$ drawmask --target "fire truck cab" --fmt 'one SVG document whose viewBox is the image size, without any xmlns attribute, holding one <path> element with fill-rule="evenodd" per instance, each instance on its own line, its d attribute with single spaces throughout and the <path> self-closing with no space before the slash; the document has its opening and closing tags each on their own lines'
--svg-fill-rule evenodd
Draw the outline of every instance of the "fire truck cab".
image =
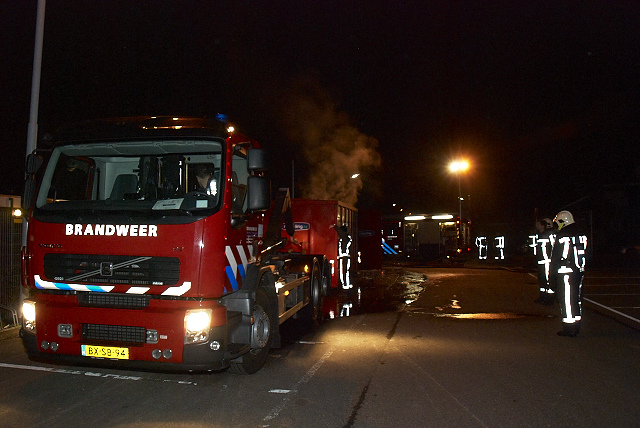
<svg viewBox="0 0 640 428">
<path fill-rule="evenodd" d="M 280 231 L 291 203 L 286 189 L 280 191 L 269 217 L 272 224 L 265 224 L 265 214 L 271 207 L 270 186 L 265 176 L 265 155 L 257 142 L 230 130 L 226 118 L 136 117 L 93 121 L 59 131 L 48 154 L 29 155 L 23 205 L 29 213 L 27 243 L 23 251 L 23 279 L 29 296 L 24 302 L 21 336 L 29 357 L 133 367 L 188 370 L 221 370 L 229 367 L 237 373 L 253 373 L 262 368 L 270 348 L 280 345 L 280 325 L 293 316 L 313 325 L 320 320 L 323 294 L 331 280 L 331 270 L 324 255 L 284 255 L 275 251 L 281 244 Z"/>
</svg>

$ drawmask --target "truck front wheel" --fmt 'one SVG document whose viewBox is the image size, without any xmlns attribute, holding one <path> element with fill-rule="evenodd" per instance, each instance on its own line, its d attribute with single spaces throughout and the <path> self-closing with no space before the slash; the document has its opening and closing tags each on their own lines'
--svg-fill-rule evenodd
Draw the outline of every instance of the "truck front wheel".
<svg viewBox="0 0 640 428">
<path fill-rule="evenodd" d="M 251 329 L 251 350 L 237 359 L 231 362 L 230 369 L 233 372 L 239 374 L 251 374 L 255 373 L 261 369 L 265 363 L 271 346 L 271 339 L 272 329 L 276 327 L 275 321 L 270 314 L 268 296 L 264 289 L 259 287 L 256 291 L 256 296 L 253 309 L 253 323 Z"/>
</svg>

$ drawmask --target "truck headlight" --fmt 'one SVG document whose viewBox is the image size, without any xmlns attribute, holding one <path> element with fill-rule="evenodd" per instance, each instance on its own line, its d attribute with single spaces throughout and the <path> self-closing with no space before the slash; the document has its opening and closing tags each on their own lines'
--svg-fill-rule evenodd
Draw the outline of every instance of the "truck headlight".
<svg viewBox="0 0 640 428">
<path fill-rule="evenodd" d="M 187 310 L 185 317 L 185 337 L 184 344 L 190 344 L 207 342 L 209 338 L 209 332 L 212 314 L 212 309 L 194 309 L 192 310 Z"/>
<path fill-rule="evenodd" d="M 27 300 L 24 300 L 22 308 L 23 322 L 23 326 L 25 330 L 31 333 L 36 334 L 36 319 L 35 302 Z"/>
</svg>

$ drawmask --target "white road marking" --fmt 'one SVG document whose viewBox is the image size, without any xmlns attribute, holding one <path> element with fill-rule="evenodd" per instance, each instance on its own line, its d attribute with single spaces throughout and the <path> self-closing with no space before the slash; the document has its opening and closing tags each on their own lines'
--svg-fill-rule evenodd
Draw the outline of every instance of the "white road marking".
<svg viewBox="0 0 640 428">
<path fill-rule="evenodd" d="M 599 306 L 617 314 L 621 316 L 636 322 L 640 322 L 640 320 L 621 312 L 609 307 L 594 301 L 588 298 L 583 298 L 583 300 L 587 301 L 595 305 Z"/>
<path fill-rule="evenodd" d="M 285 408 L 287 404 L 297 393 L 300 387 L 310 381 L 318 370 L 333 353 L 335 351 L 331 349 L 324 354 L 316 363 L 312 368 L 307 371 L 303 377 L 299 380 L 294 388 L 287 393 L 281 402 L 264 417 L 263 422 L 267 423 L 272 420 L 278 417 L 281 411 Z M 266 427 L 267 425 L 262 425 Z"/>
<path fill-rule="evenodd" d="M 69 369 L 53 368 L 37 366 L 21 365 L 4 363 L 0 363 L 0 368 L 16 369 L 23 370 L 39 371 L 52 373 L 74 375 L 81 375 L 93 377 L 108 378 L 119 380 L 138 381 L 156 381 L 174 383 L 189 385 L 197 385 L 196 382 L 173 380 L 140 376 L 135 376 L 123 375 L 112 373 L 93 372 L 89 371 Z"/>
<path fill-rule="evenodd" d="M 320 358 L 302 377 L 296 384 L 294 388 L 290 390 L 286 390 L 282 389 L 277 391 L 289 391 L 286 393 L 282 392 L 284 396 L 281 402 L 268 413 L 263 419 L 263 427 L 269 427 L 269 422 L 278 417 L 288 403 L 298 392 L 301 386 L 309 382 L 320 368 L 335 351 L 335 346 L 333 346 L 324 354 Z M 349 327 L 351 329 L 362 322 L 366 315 L 362 315 L 355 318 Z M 324 342 L 312 342 L 319 344 Z"/>
</svg>

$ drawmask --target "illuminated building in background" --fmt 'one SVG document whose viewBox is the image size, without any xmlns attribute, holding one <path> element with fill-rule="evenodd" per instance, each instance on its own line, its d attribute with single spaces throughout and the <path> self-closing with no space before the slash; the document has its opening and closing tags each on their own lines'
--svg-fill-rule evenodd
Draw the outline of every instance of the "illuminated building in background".
<svg viewBox="0 0 640 428">
<path fill-rule="evenodd" d="M 383 217 L 383 241 L 382 246 L 385 254 L 391 254 L 395 253 L 411 258 L 419 258 L 427 261 L 447 257 L 453 257 L 470 252 L 470 222 L 465 220 L 461 222 L 454 214 L 444 213 L 442 214 L 412 214 L 388 216 Z"/>
</svg>

